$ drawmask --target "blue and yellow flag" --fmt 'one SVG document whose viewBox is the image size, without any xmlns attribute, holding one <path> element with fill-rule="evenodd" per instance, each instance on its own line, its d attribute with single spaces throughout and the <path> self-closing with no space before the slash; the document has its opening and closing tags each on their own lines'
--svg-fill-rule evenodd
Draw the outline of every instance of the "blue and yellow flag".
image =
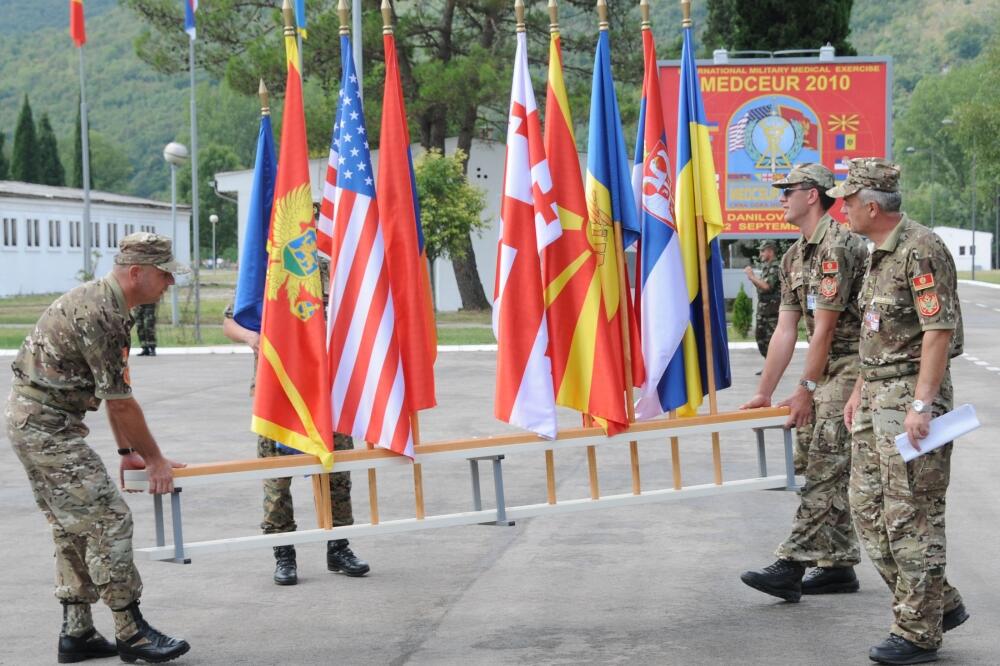
<svg viewBox="0 0 1000 666">
<path fill-rule="evenodd" d="M 708 369 L 705 320 L 702 299 L 708 299 L 715 382 L 716 390 L 730 387 L 731 381 L 722 279 L 722 262 L 719 240 L 723 225 L 714 164 L 692 42 L 692 27 L 684 28 L 679 97 L 675 210 L 691 310 L 691 324 L 685 333 L 683 344 L 688 403 L 677 411 L 683 416 L 696 414 L 708 389 Z M 707 284 L 701 286 L 697 229 L 700 219 L 704 223 L 706 242 Z"/>
</svg>

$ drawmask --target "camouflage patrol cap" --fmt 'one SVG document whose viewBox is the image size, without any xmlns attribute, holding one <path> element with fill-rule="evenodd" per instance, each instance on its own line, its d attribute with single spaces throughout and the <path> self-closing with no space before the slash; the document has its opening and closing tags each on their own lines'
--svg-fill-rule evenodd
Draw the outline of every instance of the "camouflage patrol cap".
<svg viewBox="0 0 1000 666">
<path fill-rule="evenodd" d="M 778 247 L 776 242 L 772 239 L 764 239 L 759 243 L 758 247 L 758 251 L 762 251 L 769 248 L 776 251 Z"/>
<path fill-rule="evenodd" d="M 847 178 L 838 185 L 828 190 L 826 195 L 836 198 L 851 196 L 862 189 L 869 189 L 887 192 L 897 192 L 901 168 L 897 165 L 884 159 L 871 157 L 872 158 L 856 158 L 849 160 L 849 169 Z"/>
<path fill-rule="evenodd" d="M 168 238 L 151 232 L 139 232 L 125 236 L 119 243 L 119 252 L 115 257 L 115 265 L 152 265 L 165 272 L 176 274 L 185 274 L 190 272 L 190 268 L 175 260 L 172 254 L 172 241 Z"/>
<path fill-rule="evenodd" d="M 783 179 L 772 182 L 772 187 L 778 188 L 782 188 L 801 183 L 809 183 L 814 184 L 824 191 L 834 186 L 834 175 L 831 170 L 819 163 L 804 163 L 795 165 L 787 175 Z"/>
</svg>

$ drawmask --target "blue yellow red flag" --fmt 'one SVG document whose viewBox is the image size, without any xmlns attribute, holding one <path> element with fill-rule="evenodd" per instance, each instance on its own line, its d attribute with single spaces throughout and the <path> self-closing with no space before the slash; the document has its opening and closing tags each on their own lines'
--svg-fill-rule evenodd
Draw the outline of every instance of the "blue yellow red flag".
<svg viewBox="0 0 1000 666">
<path fill-rule="evenodd" d="M 684 334 L 683 349 L 688 402 L 677 411 L 682 415 L 691 415 L 697 412 L 708 389 L 707 331 L 711 332 L 715 384 L 717 391 L 732 385 L 722 283 L 722 262 L 719 239 L 723 226 L 715 170 L 693 48 L 692 27 L 684 27 L 681 64 L 681 80 L 679 96 L 675 214 L 679 232 L 691 313 L 691 326 Z M 707 284 L 701 285 L 697 226 L 700 220 L 705 224 Z M 710 329 L 706 329 L 702 299 L 708 300 Z"/>
</svg>

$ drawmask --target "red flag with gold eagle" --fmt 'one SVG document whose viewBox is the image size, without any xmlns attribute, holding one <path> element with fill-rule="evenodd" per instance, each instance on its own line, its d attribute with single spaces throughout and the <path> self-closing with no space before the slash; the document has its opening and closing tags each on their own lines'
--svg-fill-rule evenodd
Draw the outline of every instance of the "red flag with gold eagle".
<svg viewBox="0 0 1000 666">
<path fill-rule="evenodd" d="M 268 245 L 268 263 L 260 340 L 260 353 L 253 411 L 252 431 L 303 452 L 314 455 L 329 469 L 333 462 L 332 425 L 326 352 L 326 328 L 323 311 L 323 290 L 317 258 L 316 229 L 313 214 L 301 80 L 296 39 L 293 32 L 285 35 L 287 82 L 278 167 Z"/>
</svg>

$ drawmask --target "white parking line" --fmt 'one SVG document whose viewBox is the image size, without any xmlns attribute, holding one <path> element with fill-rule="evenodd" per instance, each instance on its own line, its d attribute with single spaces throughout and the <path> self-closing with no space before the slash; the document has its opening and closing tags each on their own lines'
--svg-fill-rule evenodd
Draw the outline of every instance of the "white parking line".
<svg viewBox="0 0 1000 666">
<path fill-rule="evenodd" d="M 992 366 L 986 368 L 987 370 L 996 372 L 1000 372 L 1000 367 Z"/>
<path fill-rule="evenodd" d="M 984 308 L 988 307 L 987 305 L 980 303 L 976 303 L 974 304 L 978 307 Z"/>
<path fill-rule="evenodd" d="M 971 356 L 967 354 L 963 354 L 964 359 L 965 358 L 969 361 L 974 362 L 978 360 L 976 357 Z"/>
<path fill-rule="evenodd" d="M 979 366 L 985 366 L 989 365 L 987 361 L 975 361 L 975 364 Z"/>
</svg>

